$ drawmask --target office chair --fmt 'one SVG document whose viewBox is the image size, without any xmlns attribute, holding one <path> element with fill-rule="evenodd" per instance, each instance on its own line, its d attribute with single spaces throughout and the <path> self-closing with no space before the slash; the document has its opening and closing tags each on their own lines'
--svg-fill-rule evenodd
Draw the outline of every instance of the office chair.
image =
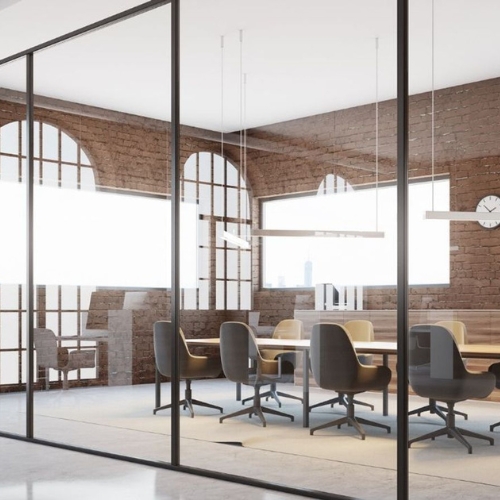
<svg viewBox="0 0 500 500">
<path fill-rule="evenodd" d="M 494 374 L 496 378 L 496 388 L 500 389 L 500 363 L 496 362 L 498 363 L 491 364 L 488 371 Z M 496 427 L 500 426 L 500 421 L 496 423 L 491 425 L 490 426 L 490 431 L 492 432 Z"/>
<path fill-rule="evenodd" d="M 472 437 L 489 441 L 492 446 L 495 440 L 488 437 L 456 426 L 454 405 L 458 402 L 471 398 L 483 398 L 488 396 L 493 390 L 495 386 L 495 377 L 492 373 L 484 372 L 469 372 L 466 368 L 452 334 L 447 328 L 439 325 L 417 325 L 410 328 L 409 337 L 409 383 L 416 394 L 422 397 L 447 403 L 446 425 L 442 428 L 410 440 L 409 447 L 416 442 L 428 439 L 434 439 L 442 435 L 455 438 L 468 449 L 468 453 L 472 454 L 472 447 L 464 437 Z"/>
<path fill-rule="evenodd" d="M 298 353 L 295 351 L 271 349 L 261 349 L 260 353 L 263 359 L 270 360 L 274 360 L 280 358 L 281 364 L 281 371 L 282 375 L 281 382 L 293 382 Z M 302 321 L 294 319 L 286 319 L 279 322 L 272 335 L 272 339 L 301 339 L 303 336 L 303 325 Z M 271 383 L 269 391 L 261 394 L 261 398 L 266 396 L 266 402 L 270 396 L 277 401 L 279 407 L 281 407 L 281 402 L 278 396 L 297 400 L 301 402 L 304 401 L 300 397 L 276 390 L 276 383 Z M 242 405 L 254 398 L 252 397 L 243 400 Z"/>
<path fill-rule="evenodd" d="M 362 341 L 367 342 L 374 341 L 374 329 L 371 321 L 365 320 L 350 320 L 345 323 L 344 327 L 349 334 L 352 341 Z M 339 396 L 330 399 L 310 406 L 309 411 L 315 408 L 330 404 L 332 408 L 336 402 L 337 403 L 347 406 L 347 402 L 346 397 L 342 394 L 337 395 Z M 373 355 L 358 355 L 358 359 L 361 364 L 371 365 L 373 361 Z M 369 407 L 374 412 L 374 405 L 355 399 L 352 401 L 356 404 Z"/>
<path fill-rule="evenodd" d="M 209 408 L 217 409 L 222 413 L 224 408 L 192 398 L 191 381 L 196 379 L 211 378 L 217 378 L 220 374 L 222 370 L 219 357 L 196 356 L 191 354 L 185 341 L 184 334 L 180 328 L 179 332 L 180 340 L 179 352 L 180 374 L 180 379 L 185 381 L 186 385 L 184 399 L 178 402 L 184 409 L 188 408 L 192 419 L 194 415 L 193 405 Z M 171 377 L 172 369 L 171 350 L 173 330 L 172 325 L 170 321 L 157 321 L 154 325 L 154 350 L 156 366 L 161 375 Z M 155 408 L 153 411 L 154 414 L 161 410 L 172 407 L 172 403 Z"/>
<path fill-rule="evenodd" d="M 221 424 L 225 419 L 248 414 L 251 418 L 254 414 L 258 416 L 263 426 L 266 427 L 266 421 L 264 413 L 287 417 L 293 422 L 294 416 L 270 408 L 261 406 L 260 387 L 280 381 L 281 376 L 280 367 L 280 360 L 266 360 L 260 355 L 253 332 L 247 324 L 238 322 L 226 322 L 221 325 L 220 334 L 220 346 L 222 366 L 225 375 L 228 380 L 254 387 L 253 406 L 224 416 L 219 419 Z"/>
<path fill-rule="evenodd" d="M 467 343 L 467 331 L 466 326 L 463 322 L 452 320 L 445 320 L 434 323 L 437 325 L 447 328 L 453 335 L 457 344 L 463 344 Z M 410 416 L 416 414 L 419 416 L 424 412 L 428 411 L 432 414 L 436 414 L 444 420 L 446 421 L 446 417 L 445 412 L 448 410 L 443 406 L 437 405 L 436 401 L 432 399 L 429 399 L 429 403 L 422 407 L 412 410 L 407 414 Z M 468 415 L 462 411 L 455 410 L 455 415 L 463 416 L 466 421 L 468 419 Z"/>
<path fill-rule="evenodd" d="M 345 395 L 347 399 L 346 416 L 326 423 L 310 429 L 310 436 L 316 431 L 324 428 L 346 424 L 355 428 L 364 440 L 365 432 L 361 424 L 373 426 L 385 429 L 390 433 L 390 426 L 355 416 L 354 395 L 362 392 L 374 390 L 382 390 L 388 386 L 392 375 L 390 369 L 384 366 L 365 365 L 360 363 L 348 332 L 342 325 L 331 323 L 320 323 L 313 326 L 311 337 L 311 347 L 310 352 L 312 373 L 317 384 L 324 389 L 332 390 Z"/>
<path fill-rule="evenodd" d="M 36 352 L 37 367 L 45 369 L 46 390 L 49 390 L 49 371 L 51 368 L 59 371 L 63 374 L 63 380 L 62 389 L 67 390 L 69 386 L 68 379 L 68 374 L 70 371 L 84 368 L 95 368 L 95 349 L 73 350 L 58 345 L 58 341 L 55 334 L 52 330 L 44 328 L 34 328 L 34 344 Z"/>
</svg>

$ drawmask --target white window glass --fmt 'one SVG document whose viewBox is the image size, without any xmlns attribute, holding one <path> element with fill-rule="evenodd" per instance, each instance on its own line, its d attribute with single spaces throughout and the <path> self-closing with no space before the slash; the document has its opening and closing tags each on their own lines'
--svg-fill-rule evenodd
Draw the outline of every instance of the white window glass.
<svg viewBox="0 0 500 500">
<path fill-rule="evenodd" d="M 225 212 L 225 188 L 218 186 L 214 186 L 214 206 L 213 215 L 220 217 L 224 216 Z"/>
<path fill-rule="evenodd" d="M 19 324 L 19 318 L 18 313 L 12 313 L 2 312 L 0 316 L 1 348 L 6 349 L 16 348 L 18 346 Z"/>
<path fill-rule="evenodd" d="M 234 279 L 234 280 L 238 279 L 238 250 L 228 250 L 226 254 L 227 262 L 227 278 L 230 279 Z"/>
<path fill-rule="evenodd" d="M 0 384 L 15 384 L 18 382 L 17 378 L 18 374 L 18 352 L 0 352 Z"/>
<path fill-rule="evenodd" d="M 214 155 L 214 184 L 225 185 L 225 168 L 226 166 L 225 159 L 219 155 Z"/>
<path fill-rule="evenodd" d="M 248 310 L 252 309 L 251 302 L 251 282 L 247 281 L 243 281 L 245 282 L 241 282 L 240 289 L 240 309 Z"/>
<path fill-rule="evenodd" d="M 225 277 L 225 251 L 219 248 L 216 252 L 216 278 L 219 279 L 224 279 Z"/>
<path fill-rule="evenodd" d="M 61 286 L 61 308 L 64 309 L 75 310 L 78 308 L 77 293 L 77 286 Z"/>
<path fill-rule="evenodd" d="M 202 310 L 208 310 L 209 308 L 209 282 L 207 281 L 200 281 L 199 284 L 199 309 Z"/>
<path fill-rule="evenodd" d="M 78 144 L 70 137 L 66 133 L 61 133 L 61 162 L 77 163 L 78 159 L 77 155 L 78 151 Z"/>
<path fill-rule="evenodd" d="M 91 165 L 91 163 L 87 155 L 80 149 L 80 163 L 86 165 Z"/>
<path fill-rule="evenodd" d="M 65 189 L 78 189 L 78 167 L 71 165 L 63 164 L 61 170 L 61 187 Z"/>
<path fill-rule="evenodd" d="M 78 313 L 74 312 L 61 312 L 61 335 L 76 335 L 78 327 Z"/>
<path fill-rule="evenodd" d="M 17 155 L 19 154 L 19 122 L 13 122 L 0 127 L 0 147 L 2 152 L 5 153 Z"/>
<path fill-rule="evenodd" d="M 95 182 L 94 169 L 87 167 L 80 167 L 80 188 L 82 189 L 95 191 Z"/>
<path fill-rule="evenodd" d="M 0 180 L 4 181 L 17 182 L 19 178 L 18 158 L 11 157 L 0 155 Z"/>
<path fill-rule="evenodd" d="M 229 163 L 227 163 L 227 168 L 226 173 L 227 171 L 227 177 L 226 184 L 229 186 L 237 186 L 239 185 L 238 180 L 239 175 L 238 171 L 236 167 Z"/>
<path fill-rule="evenodd" d="M 199 262 L 198 266 L 199 270 L 199 278 L 203 278 L 208 279 L 209 277 L 210 261 L 210 252 L 208 248 L 202 248 L 198 250 L 198 256 Z"/>
<path fill-rule="evenodd" d="M 57 335 L 59 328 L 59 318 L 58 313 L 46 313 L 46 318 L 45 322 L 46 324 L 46 328 L 53 330 L 56 335 Z"/>
<path fill-rule="evenodd" d="M 396 284 L 397 263 L 396 186 L 378 188 L 378 230 L 384 232 L 384 238 L 365 238 L 343 237 L 336 238 L 268 237 L 263 241 L 264 268 L 263 281 L 266 287 L 301 287 L 306 285 L 312 262 L 313 284 L 328 282 L 341 286 L 351 285 L 378 286 Z M 304 196 L 264 202 L 262 207 L 264 229 L 362 230 L 373 231 L 377 228 L 376 213 L 376 189 L 361 189 L 322 196 Z M 411 285 L 449 283 L 449 221 L 424 220 L 424 212 L 430 209 L 432 202 L 432 182 L 417 182 L 409 185 L 409 222 L 412 229 L 409 239 L 409 281 Z M 434 181 L 435 210 L 449 210 L 449 179 Z"/>
<path fill-rule="evenodd" d="M 216 283 L 216 309 L 226 309 L 225 290 L 225 282 L 223 281 L 217 280 Z"/>
<path fill-rule="evenodd" d="M 199 200 L 200 214 L 207 215 L 211 215 L 212 210 L 211 209 L 211 186 L 202 184 L 199 187 Z"/>
<path fill-rule="evenodd" d="M 241 251 L 240 254 L 241 263 L 240 268 L 240 278 L 243 280 L 250 280 L 251 278 L 251 253 L 248 251 Z"/>
<path fill-rule="evenodd" d="M 58 187 L 58 164 L 51 162 L 42 162 L 42 183 L 47 186 L 51 186 Z"/>
<path fill-rule="evenodd" d="M 49 285 L 45 287 L 46 295 L 46 308 L 50 310 L 57 310 L 59 306 L 58 291 L 58 286 L 54 285 Z"/>
<path fill-rule="evenodd" d="M 43 158 L 53 160 L 59 160 L 59 139 L 58 137 L 59 133 L 58 129 L 52 126 L 47 124 L 43 124 L 42 135 L 43 133 L 43 140 L 42 144 L 43 150 Z M 37 135 L 35 133 L 35 138 Z"/>
<path fill-rule="evenodd" d="M 191 155 L 185 163 L 184 166 L 184 170 L 183 175 L 184 179 L 196 181 L 197 177 L 196 173 L 197 171 L 197 166 L 196 155 Z"/>
<path fill-rule="evenodd" d="M 16 285 L 1 284 L 0 287 L 0 302 L 2 310 L 17 310 L 19 307 L 19 287 Z"/>
<path fill-rule="evenodd" d="M 227 309 L 231 310 L 235 310 L 239 309 L 239 296 L 238 292 L 239 286 L 239 282 L 229 281 L 227 284 Z"/>
<path fill-rule="evenodd" d="M 198 158 L 199 165 L 198 166 L 198 177 L 200 182 L 211 183 L 212 179 L 211 170 L 212 170 L 211 157 L 212 157 L 211 153 L 199 153 Z"/>
<path fill-rule="evenodd" d="M 226 213 L 228 217 L 235 217 L 233 218 L 239 217 L 238 194 L 238 190 L 233 188 L 226 188 L 226 198 L 227 206 Z"/>
</svg>

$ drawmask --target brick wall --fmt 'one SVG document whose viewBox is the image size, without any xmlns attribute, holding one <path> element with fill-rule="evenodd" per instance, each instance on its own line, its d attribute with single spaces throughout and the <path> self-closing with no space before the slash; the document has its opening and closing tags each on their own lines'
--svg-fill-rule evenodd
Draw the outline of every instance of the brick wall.
<svg viewBox="0 0 500 500">
<path fill-rule="evenodd" d="M 248 131 L 248 180 L 254 199 L 252 206 L 255 226 L 258 220 L 258 198 L 275 195 L 316 190 L 326 174 L 336 173 L 355 185 L 373 182 L 375 163 L 375 105 L 367 105 L 272 125 Z M 478 199 L 489 193 L 500 193 L 500 79 L 496 79 L 435 91 L 435 173 L 451 175 L 451 210 L 474 210 Z M 100 186 L 129 189 L 157 193 L 168 193 L 170 189 L 169 126 L 163 122 L 103 110 L 99 117 L 91 116 L 87 108 L 71 105 L 71 112 L 62 112 L 55 109 L 37 108 L 35 118 L 58 126 L 81 143 L 96 169 L 96 181 Z M 460 250 L 451 254 L 451 284 L 446 287 L 417 287 L 410 290 L 410 308 L 426 308 L 449 308 L 500 309 L 500 230 L 487 231 L 475 223 L 455 223 L 451 224 L 451 244 Z M 431 172 L 431 96 L 427 93 L 410 98 L 410 177 L 428 176 Z M 137 333 L 135 360 L 138 376 L 134 381 L 151 381 L 152 369 L 143 370 L 145 359 L 151 366 L 152 354 L 151 328 L 154 321 L 169 316 L 170 300 L 168 293 L 150 292 L 146 309 L 136 315 L 134 328 Z M 261 323 L 274 325 L 280 320 L 293 315 L 297 293 L 311 296 L 307 306 L 313 308 L 313 293 L 306 291 L 259 290 L 259 241 L 253 251 L 254 309 L 261 311 Z M 396 101 L 387 101 L 379 104 L 380 181 L 394 180 L 396 176 Z M 213 311 L 184 311 L 181 324 L 189 336 L 216 336 L 221 322 L 228 319 L 245 319 L 245 313 Z M 194 151 L 220 151 L 220 144 L 210 138 L 209 132 L 185 128 L 181 136 L 181 158 L 184 162 Z M 396 308 L 396 289 L 384 287 L 367 289 L 367 309 Z M 10 121 L 24 119 L 24 106 L 18 102 L 0 101 L 0 126 Z M 231 146 L 228 141 L 225 154 L 237 164 L 239 155 L 237 146 Z M 104 292 L 112 302 L 124 295 L 122 290 Z M 102 309 L 99 321 L 104 322 L 106 309 Z"/>
</svg>

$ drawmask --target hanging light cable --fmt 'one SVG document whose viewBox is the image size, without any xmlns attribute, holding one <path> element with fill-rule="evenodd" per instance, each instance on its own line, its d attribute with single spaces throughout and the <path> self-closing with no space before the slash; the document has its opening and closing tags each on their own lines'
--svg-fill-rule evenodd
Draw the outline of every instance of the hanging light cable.
<svg viewBox="0 0 500 500">
<path fill-rule="evenodd" d="M 241 204 L 242 180 L 242 175 L 244 175 L 244 143 L 243 120 L 243 78 L 243 30 L 239 30 L 239 53 L 240 57 L 239 70 L 239 109 L 240 121 L 239 144 L 240 168 L 239 182 L 238 185 L 239 207 L 239 221 L 238 225 L 239 233 L 241 233 L 241 227 L 243 223 Z M 250 244 L 246 237 L 242 237 L 238 234 L 234 234 L 225 230 L 223 232 L 222 239 L 235 245 L 243 249 L 250 249 Z"/>
<path fill-rule="evenodd" d="M 490 220 L 499 221 L 499 212 L 480 212 L 476 211 L 472 212 L 462 211 L 435 211 L 435 189 L 434 185 L 435 175 L 435 2 L 432 0 L 431 9 L 432 9 L 431 18 L 431 175 L 432 197 L 431 211 L 425 211 L 425 219 L 457 221 L 477 221 L 475 222 Z"/>
<path fill-rule="evenodd" d="M 378 188 L 379 180 L 379 74 L 378 72 L 379 62 L 378 58 L 379 54 L 379 39 L 378 36 L 375 40 L 375 111 L 375 192 L 376 202 L 375 213 L 376 221 L 375 230 L 378 231 L 379 213 L 379 192 Z"/>
</svg>

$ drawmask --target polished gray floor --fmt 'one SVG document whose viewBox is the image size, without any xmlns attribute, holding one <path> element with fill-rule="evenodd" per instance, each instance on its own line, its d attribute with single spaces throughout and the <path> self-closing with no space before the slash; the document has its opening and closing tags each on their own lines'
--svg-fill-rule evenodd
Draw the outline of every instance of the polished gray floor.
<svg viewBox="0 0 500 500">
<path fill-rule="evenodd" d="M 195 419 L 189 418 L 187 411 L 181 410 L 181 460 L 184 465 L 313 490 L 317 490 L 369 500 L 388 500 L 396 498 L 396 417 L 395 398 L 391 395 L 388 417 L 381 416 L 381 395 L 365 393 L 360 398 L 375 405 L 375 412 L 361 406 L 356 411 L 361 416 L 389 424 L 393 430 L 392 434 L 370 427 L 363 442 L 353 430 L 346 427 L 325 429 L 310 437 L 308 429 L 302 426 L 301 405 L 296 401 L 284 399 L 282 409 L 295 415 L 294 423 L 282 417 L 270 416 L 265 429 L 255 418 L 241 417 L 219 422 L 220 412 L 197 407 Z M 2 439 L 0 443 L 0 500 L 35 499 L 137 498 L 141 500 L 160 498 L 208 498 L 269 499 L 298 497 L 142 466 L 15 441 Z M 83 388 L 43 391 L 35 393 L 35 436 L 41 439 L 168 463 L 170 455 L 170 410 L 164 410 L 153 416 L 154 388 L 151 384 L 134 386 Z M 455 440 L 444 438 L 414 444 L 410 452 L 410 487 L 412 500 L 432 500 L 439 498 L 497 499 L 500 495 L 500 429 L 489 433 L 489 425 L 500 419 L 500 404 L 480 401 L 460 402 L 460 409 L 469 413 L 469 420 L 458 419 L 459 425 L 496 438 L 495 447 L 479 440 L 473 440 L 474 454 L 469 456 L 466 449 Z M 25 395 L 20 392 L 0 395 L 0 430 L 22 434 L 25 426 Z M 234 385 L 224 380 L 195 382 L 196 397 L 220 404 L 226 413 L 242 408 L 235 400 Z M 442 425 L 442 421 L 434 415 L 410 418 L 410 437 L 421 435 Z M 311 425 L 317 425 L 343 414 L 343 408 L 322 407 L 311 412 Z M 323 400 L 332 395 L 313 387 L 311 395 L 312 403 Z M 426 402 L 419 398 L 411 398 L 411 408 Z M 163 384 L 163 398 L 169 400 L 168 384 Z M 300 394 L 300 387 L 289 386 L 285 391 Z M 228 446 L 227 442 L 239 442 L 242 446 Z M 266 405 L 278 407 L 272 400 Z"/>
<path fill-rule="evenodd" d="M 262 489 L 139 465 L 10 439 L 0 438 L 0 500 L 164 500 L 210 500 L 214 499 L 265 500 L 289 500 L 303 498 L 298 496 L 267 491 Z"/>
</svg>

